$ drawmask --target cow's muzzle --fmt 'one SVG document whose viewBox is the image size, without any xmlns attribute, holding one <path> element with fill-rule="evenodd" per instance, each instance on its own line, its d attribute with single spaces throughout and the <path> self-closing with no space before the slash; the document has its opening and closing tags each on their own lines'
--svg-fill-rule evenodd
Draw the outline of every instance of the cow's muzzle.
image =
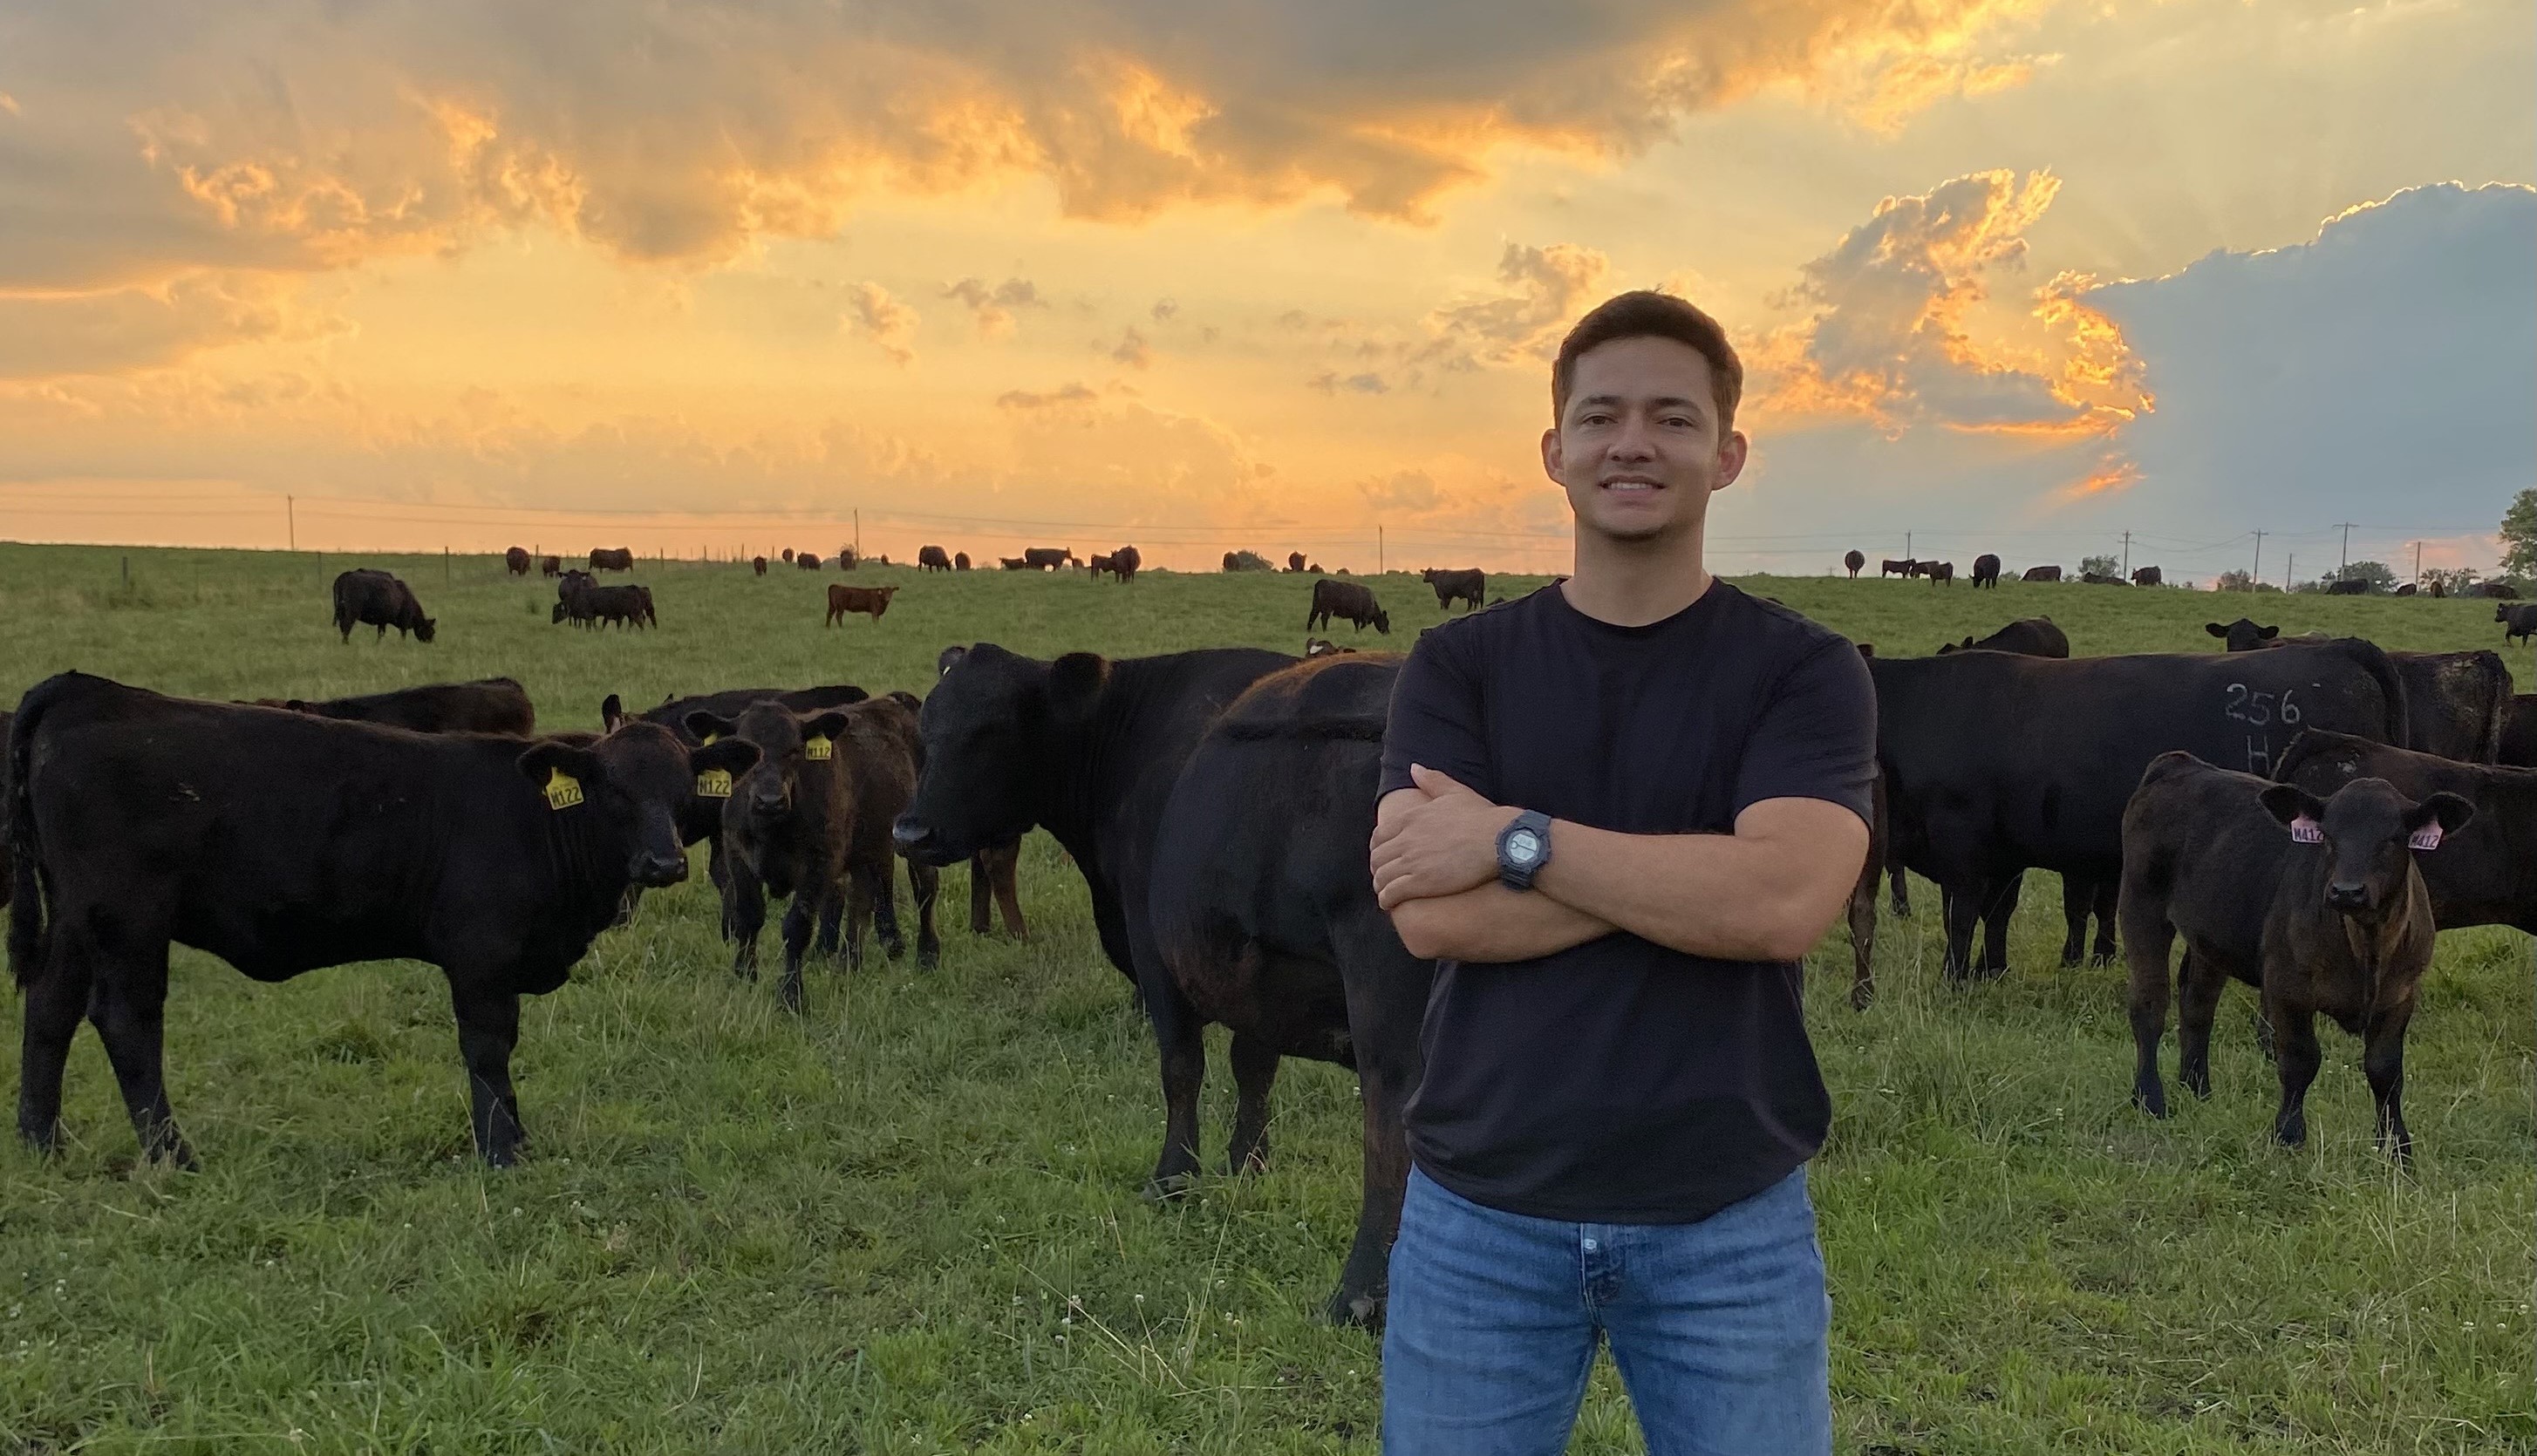
<svg viewBox="0 0 2537 1456">
<path fill-rule="evenodd" d="M 2338 912 L 2348 914 L 2364 912 L 2371 907 L 2367 884 L 2357 882 L 2333 882 L 2326 888 L 2325 899 L 2328 906 Z"/>
<path fill-rule="evenodd" d="M 665 855 L 647 852 L 636 856 L 629 869 L 630 876 L 636 884 L 648 888 L 662 888 L 682 883 L 687 877 L 688 867 L 684 854 Z"/>
<path fill-rule="evenodd" d="M 898 853 L 914 862 L 938 866 L 951 863 L 959 856 L 949 854 L 937 834 L 911 810 L 898 817 L 893 826 L 892 843 Z"/>
</svg>

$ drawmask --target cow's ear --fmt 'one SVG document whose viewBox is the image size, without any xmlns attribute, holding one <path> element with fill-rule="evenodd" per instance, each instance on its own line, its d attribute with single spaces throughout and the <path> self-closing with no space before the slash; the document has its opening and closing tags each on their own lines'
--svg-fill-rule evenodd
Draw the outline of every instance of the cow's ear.
<svg viewBox="0 0 2537 1456">
<path fill-rule="evenodd" d="M 601 711 L 605 732 L 614 732 L 625 718 L 621 699 L 618 694 L 612 692 L 605 697 L 601 706 Z"/>
<path fill-rule="evenodd" d="M 965 646 L 955 645 L 943 649 L 938 660 L 938 675 L 946 674 L 967 657 L 970 648 Z"/>
<path fill-rule="evenodd" d="M 2262 640 L 2270 640 L 2276 638 L 2281 630 L 2278 624 L 2261 626 L 2257 630 L 2257 637 Z"/>
<path fill-rule="evenodd" d="M 589 749 L 554 740 L 547 740 L 533 745 L 518 758 L 517 764 L 524 776 L 533 784 L 547 788 L 557 774 L 585 788 L 606 781 L 606 772 L 600 756 Z"/>
<path fill-rule="evenodd" d="M 710 745 L 717 740 L 734 737 L 737 733 L 736 722 L 704 710 L 694 710 L 685 715 L 684 724 L 688 731 L 702 744 Z"/>
<path fill-rule="evenodd" d="M 1079 722 L 1090 718 L 1110 670 L 1110 664 L 1097 654 L 1078 652 L 1061 656 L 1051 666 L 1048 685 L 1052 714 L 1062 722 Z"/>
<path fill-rule="evenodd" d="M 838 710 L 827 710 L 801 720 L 800 728 L 806 741 L 813 737 L 835 740 L 844 736 L 852 723 L 852 714 Z"/>
<path fill-rule="evenodd" d="M 758 762 L 761 755 L 757 745 L 744 738 L 725 736 L 710 744 L 693 750 L 689 754 L 690 769 L 699 774 L 720 770 L 737 780 Z"/>
<path fill-rule="evenodd" d="M 2474 816 L 2475 806 L 2471 801 L 2456 793 L 2443 791 L 2432 794 L 2413 807 L 2405 817 L 2409 848 L 2420 850 L 2437 849 L 2445 835 L 2454 833 L 2465 826 Z"/>
<path fill-rule="evenodd" d="M 2225 639 L 2229 633 L 2226 626 L 2217 622 L 2208 622 L 2205 629 L 2207 634 L 2215 638 Z"/>
<path fill-rule="evenodd" d="M 2305 841 L 2317 832 L 2317 824 L 2324 811 L 2323 802 L 2295 785 L 2277 784 L 2266 787 L 2259 794 L 2259 801 L 2278 822 L 2292 829 L 2294 837 Z"/>
</svg>

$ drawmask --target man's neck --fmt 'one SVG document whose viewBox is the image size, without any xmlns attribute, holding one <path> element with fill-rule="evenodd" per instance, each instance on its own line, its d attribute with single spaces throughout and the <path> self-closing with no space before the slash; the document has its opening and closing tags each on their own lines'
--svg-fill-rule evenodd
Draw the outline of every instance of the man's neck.
<svg viewBox="0 0 2537 1456">
<path fill-rule="evenodd" d="M 1560 587 L 1568 603 L 1584 615 L 1617 626 L 1642 626 L 1666 619 L 1705 596 L 1713 580 L 1703 560 L 1703 533 L 1695 530 L 1680 537 L 1641 541 L 1622 541 L 1581 531 L 1576 541 L 1574 574 Z"/>
</svg>

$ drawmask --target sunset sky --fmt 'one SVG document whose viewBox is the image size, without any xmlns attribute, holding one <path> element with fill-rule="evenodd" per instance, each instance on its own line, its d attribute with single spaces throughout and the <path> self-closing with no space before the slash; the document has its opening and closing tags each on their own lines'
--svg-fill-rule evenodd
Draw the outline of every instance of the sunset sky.
<svg viewBox="0 0 2537 1456">
<path fill-rule="evenodd" d="M 301 548 L 834 547 L 859 515 L 867 550 L 1136 542 L 1162 565 L 1208 565 L 1234 545 L 1369 569 L 1429 564 L 1563 569 L 1565 506 L 1537 467 L 1549 351 L 1578 312 L 1624 286 L 1667 286 L 1718 314 L 1746 355 L 1756 465 L 1713 512 L 1713 558 L 1724 570 L 1822 571 L 1843 548 L 2072 563 L 2133 532 L 2132 558 L 2189 578 L 2297 552 L 2303 577 L 2332 566 L 2347 521 L 2355 556 L 2491 567 L 2491 528 L 2537 472 L 2537 17 L 2527 0 L 1682 0 L 1563 3 L 1190 0 L 280 3 L 0 1 L 0 538 L 283 546 L 290 510 Z"/>
</svg>

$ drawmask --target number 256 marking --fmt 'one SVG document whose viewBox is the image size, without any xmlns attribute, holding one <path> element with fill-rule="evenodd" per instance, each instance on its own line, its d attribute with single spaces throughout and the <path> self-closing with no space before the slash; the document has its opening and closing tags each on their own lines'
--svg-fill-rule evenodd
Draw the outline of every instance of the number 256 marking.
<svg viewBox="0 0 2537 1456">
<path fill-rule="evenodd" d="M 2260 728 L 2277 721 L 2285 725 L 2297 725 L 2303 716 L 2292 699 L 2292 690 L 2286 689 L 2278 694 L 2251 690 L 2246 683 L 2229 683 L 2226 716 Z"/>
</svg>

